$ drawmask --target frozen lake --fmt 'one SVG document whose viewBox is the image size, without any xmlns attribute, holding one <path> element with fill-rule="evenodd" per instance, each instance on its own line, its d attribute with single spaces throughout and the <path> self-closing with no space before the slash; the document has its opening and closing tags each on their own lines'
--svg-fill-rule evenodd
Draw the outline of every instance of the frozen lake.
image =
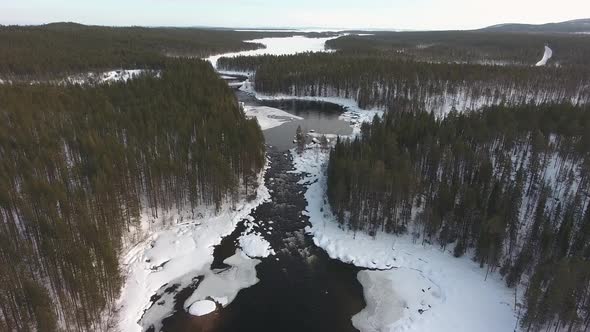
<svg viewBox="0 0 590 332">
<path fill-rule="evenodd" d="M 338 37 L 316 38 L 310 38 L 303 36 L 294 36 L 290 37 L 268 38 L 249 40 L 248 42 L 264 44 L 267 48 L 261 49 L 214 55 L 207 58 L 216 69 L 217 60 L 222 57 L 253 56 L 269 54 L 267 55 L 286 55 L 307 52 L 321 52 L 325 51 L 325 41 Z"/>
</svg>

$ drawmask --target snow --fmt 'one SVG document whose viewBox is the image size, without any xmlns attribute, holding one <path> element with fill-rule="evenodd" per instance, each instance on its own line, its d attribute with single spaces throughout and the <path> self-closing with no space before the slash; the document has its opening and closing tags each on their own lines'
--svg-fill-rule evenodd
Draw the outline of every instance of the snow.
<svg viewBox="0 0 590 332">
<path fill-rule="evenodd" d="M 307 232 L 313 235 L 314 243 L 325 250 L 331 258 L 365 268 L 386 270 L 382 271 L 361 271 L 357 277 L 363 286 L 367 307 L 353 317 L 353 324 L 362 331 L 391 331 L 472 332 L 513 331 L 516 324 L 514 302 L 515 292 L 505 286 L 499 275 L 492 273 L 486 278 L 486 271 L 470 260 L 467 255 L 456 259 L 449 250 L 440 250 L 438 246 L 424 245 L 414 242 L 410 236 L 399 236 L 378 232 L 374 238 L 362 232 L 354 233 L 340 228 L 325 201 L 326 176 L 325 171 L 328 154 L 314 148 L 307 148 L 301 156 L 292 151 L 296 172 L 308 173 L 302 182 L 309 185 L 305 195 L 308 204 L 305 212 L 310 218 L 311 225 L 306 228 Z M 420 314 L 419 309 L 425 310 Z"/>
<path fill-rule="evenodd" d="M 207 58 L 214 68 L 217 68 L 217 60 L 222 57 L 252 56 L 263 55 L 287 55 L 306 52 L 325 52 L 325 42 L 328 40 L 340 37 L 340 35 L 338 36 L 325 38 L 310 38 L 302 36 L 282 37 L 274 37 L 251 40 L 245 42 L 265 44 L 265 48 L 261 49 L 214 55 Z M 225 74 L 230 72 L 224 71 Z M 236 74 L 240 74 L 239 72 L 235 72 Z"/>
<path fill-rule="evenodd" d="M 245 223 L 246 228 L 239 237 L 238 242 L 245 255 L 253 258 L 256 257 L 267 257 L 271 255 L 275 255 L 275 252 L 268 241 L 264 238 L 260 232 L 254 229 L 263 230 L 263 225 L 255 221 L 255 219 L 250 215 Z M 267 227 L 267 229 L 272 231 L 273 227 Z M 268 230 L 267 234 L 272 234 Z"/>
<path fill-rule="evenodd" d="M 29 81 L 29 84 L 34 85 L 44 83 L 50 83 L 62 85 L 77 84 L 81 85 L 90 84 L 108 84 L 118 82 L 127 82 L 128 80 L 136 78 L 142 75 L 149 75 L 160 78 L 161 72 L 156 70 L 134 69 L 122 69 L 120 70 L 115 70 L 103 72 L 90 72 L 73 75 L 61 79 L 44 81 L 37 80 Z M 0 79 L 0 84 L 11 84 L 13 81 Z"/>
<path fill-rule="evenodd" d="M 99 79 L 100 83 L 121 82 L 119 81 L 125 82 L 136 77 L 141 75 L 147 71 L 136 69 L 134 70 L 111 71 L 102 74 Z"/>
<path fill-rule="evenodd" d="M 288 122 L 295 120 L 303 120 L 303 118 L 298 116 L 293 115 L 289 113 L 276 108 L 269 107 L 263 106 L 250 106 L 246 105 L 244 108 L 244 112 L 246 116 L 252 118 L 256 118 L 262 130 L 265 130 L 276 127 Z"/>
<path fill-rule="evenodd" d="M 234 88 L 238 88 L 242 86 L 244 82 L 227 82 L 228 86 Z"/>
<path fill-rule="evenodd" d="M 315 32 L 319 33 L 326 32 L 336 32 L 342 30 L 338 28 L 316 28 L 310 27 L 312 28 L 308 28 L 286 29 L 257 29 L 253 28 L 249 29 L 237 29 L 233 31 L 252 32 L 295 32 L 308 33 Z"/>
<path fill-rule="evenodd" d="M 189 309 L 188 311 L 191 315 L 198 316 L 202 316 L 210 313 L 216 310 L 216 303 L 212 301 L 208 300 L 204 300 L 202 301 L 198 301 L 192 304 Z"/>
<path fill-rule="evenodd" d="M 244 255 L 238 248 L 234 255 L 224 260 L 225 264 L 230 265 L 230 268 L 223 270 L 211 270 L 207 271 L 202 282 L 198 286 L 194 293 L 185 301 L 185 309 L 191 314 L 199 316 L 203 313 L 199 310 L 202 306 L 202 303 L 208 299 L 212 299 L 213 307 L 215 311 L 215 302 L 217 302 L 222 306 L 226 306 L 233 301 L 241 289 L 247 288 L 257 283 L 259 280 L 256 276 L 256 265 L 260 263 L 260 260 L 250 258 Z M 193 310 L 194 305 L 198 306 Z"/>
<path fill-rule="evenodd" d="M 274 250 L 271 247 L 270 243 L 263 238 L 259 233 L 252 233 L 250 234 L 244 235 L 239 238 L 239 245 L 247 256 L 252 257 L 267 257 L 275 254 Z"/>
<path fill-rule="evenodd" d="M 183 288 L 191 284 L 194 276 L 205 274 L 213 261 L 214 246 L 220 243 L 223 236 L 230 234 L 238 223 L 247 216 L 261 203 L 270 199 L 270 194 L 264 184 L 263 171 L 258 178 L 259 185 L 255 199 L 251 201 L 241 201 L 235 204 L 224 204 L 218 213 L 214 209 L 202 210 L 202 214 L 184 220 L 176 214 L 162 215 L 158 218 L 151 217 L 151 213 L 144 213 L 141 219 L 141 229 L 134 229 L 129 233 L 136 237 L 144 229 L 148 234 L 122 255 L 121 268 L 126 280 L 116 305 L 119 309 L 119 330 L 127 332 L 136 332 L 143 331 L 152 324 L 159 330 L 158 325 L 161 319 L 173 311 L 172 295 L 165 292 L 166 287 L 176 284 Z M 152 305 L 150 299 L 155 292 L 162 296 L 165 303 Z M 124 242 L 132 241 L 136 242 L 135 238 Z M 243 267 L 240 261 L 237 267 Z"/>
<path fill-rule="evenodd" d="M 155 70 L 133 69 L 122 69 L 118 70 L 113 70 L 99 73 L 93 72 L 89 72 L 85 74 L 80 74 L 67 77 L 59 83 L 64 84 L 108 84 L 118 82 L 127 82 L 128 80 L 136 78 L 142 75 L 151 75 L 155 77 L 160 77 L 161 73 Z"/>
<path fill-rule="evenodd" d="M 536 63 L 536 66 L 544 66 L 546 65 L 548 60 L 552 57 L 553 53 L 551 49 L 547 46 L 545 46 L 544 49 L 544 54 L 542 58 L 539 62 Z"/>
<path fill-rule="evenodd" d="M 385 331 L 405 316 L 411 317 L 412 321 L 416 321 L 429 310 L 436 310 L 442 301 L 440 288 L 435 284 L 426 278 L 419 271 L 405 268 L 401 268 L 390 271 L 371 271 L 365 270 L 358 273 L 357 277 L 362 286 L 367 304 L 366 308 L 352 317 L 352 324 L 361 331 Z"/>
<path fill-rule="evenodd" d="M 221 79 L 228 80 L 234 80 L 237 78 L 234 76 L 230 76 L 222 74 L 220 76 Z"/>
</svg>

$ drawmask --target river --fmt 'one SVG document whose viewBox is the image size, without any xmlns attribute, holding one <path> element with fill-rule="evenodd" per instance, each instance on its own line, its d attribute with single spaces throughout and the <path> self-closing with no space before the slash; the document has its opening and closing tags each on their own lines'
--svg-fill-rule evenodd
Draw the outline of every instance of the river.
<svg viewBox="0 0 590 332">
<path fill-rule="evenodd" d="M 362 287 L 355 277 L 360 268 L 330 258 L 323 250 L 315 246 L 310 235 L 305 234 L 304 227 L 308 224 L 307 217 L 301 214 L 307 204 L 303 196 L 304 184 L 297 184 L 301 176 L 287 172 L 293 168 L 290 154 L 275 148 L 269 148 L 268 153 L 272 166 L 268 169 L 265 178 L 267 186 L 272 192 L 270 201 L 259 206 L 252 215 L 260 228 L 265 239 L 270 242 L 277 254 L 264 259 L 256 266 L 257 276 L 260 281 L 254 286 L 241 290 L 233 302 L 226 307 L 204 316 L 192 316 L 182 309 L 182 305 L 192 290 L 184 293 L 180 291 L 176 300 L 180 305 L 173 315 L 163 320 L 163 331 L 273 331 L 356 331 L 351 322 L 350 318 L 365 306 Z M 237 239 L 244 229 L 242 222 L 232 234 L 224 238 L 220 245 L 215 248 L 213 268 L 223 268 L 222 261 L 235 252 Z M 269 227 L 273 227 L 273 232 L 265 232 Z"/>
<path fill-rule="evenodd" d="M 350 318 L 365 307 L 362 287 L 357 278 L 359 268 L 330 258 L 325 251 L 314 245 L 313 238 L 304 231 L 309 224 L 308 217 L 303 214 L 307 204 L 304 194 L 307 185 L 300 182 L 304 175 L 289 172 L 294 169 L 290 149 L 294 147 L 293 139 L 298 125 L 307 133 L 338 135 L 349 135 L 353 132 L 350 124 L 339 117 L 346 110 L 338 104 L 314 101 L 288 100 L 258 100 L 253 96 L 238 89 L 246 77 L 224 73 L 222 77 L 235 89 L 237 99 L 248 107 L 271 107 L 290 113 L 296 117 L 275 127 L 263 131 L 267 147 L 267 156 L 270 162 L 265 175 L 265 183 L 270 193 L 270 200 L 258 206 L 251 214 L 255 228 L 270 244 L 276 254 L 263 258 L 256 268 L 256 277 L 260 280 L 255 285 L 241 290 L 229 305 L 202 316 L 191 315 L 184 308 L 184 303 L 199 286 L 203 279 L 203 275 L 195 275 L 191 284 L 183 288 L 172 286 L 166 292 L 174 301 L 173 315 L 162 317 L 161 330 L 170 332 L 195 331 L 355 331 Z M 221 271 L 228 266 L 222 262 L 234 254 L 239 246 L 237 241 L 249 222 L 245 219 L 215 247 L 211 271 Z M 287 53 L 308 50 L 320 50 L 318 44 L 324 44 L 325 40 L 297 37 L 298 42 L 309 42 L 307 47 L 301 44 L 293 50 L 291 46 Z M 270 53 L 278 55 L 286 53 L 273 47 L 290 44 L 271 38 Z M 162 291 L 151 297 L 155 308 L 161 299 Z M 214 64 L 218 57 L 210 59 Z"/>
<path fill-rule="evenodd" d="M 449 250 L 416 242 L 416 238 L 380 232 L 374 236 L 341 229 L 324 205 L 325 176 L 322 170 L 327 157 L 318 146 L 304 151 L 302 155 L 291 155 L 295 130 L 299 125 L 308 135 L 308 140 L 319 139 L 318 135 L 347 135 L 360 132 L 360 124 L 383 112 L 379 110 L 360 110 L 354 101 L 338 98 L 298 98 L 307 100 L 271 100 L 277 97 L 255 94 L 250 83 L 239 89 L 248 77 L 224 71 L 221 75 L 236 92 L 237 99 L 244 104 L 245 115 L 258 119 L 265 136 L 269 166 L 265 174 L 265 186 L 260 186 L 252 201 L 242 201 L 239 206 L 229 205 L 222 212 L 186 217 L 170 216 L 177 222 L 136 245 L 126 257 L 124 266 L 130 271 L 123 292 L 120 315 L 124 331 L 356 331 L 386 331 L 400 329 L 418 331 L 512 331 L 518 319 L 514 302 L 516 293 L 506 287 L 500 275 L 488 275 L 467 256 L 455 258 Z M 285 49 L 271 49 L 271 54 L 292 54 L 293 50 L 306 51 L 301 43 L 294 48 L 287 38 L 266 45 L 284 45 Z M 319 49 L 318 40 L 309 39 L 310 50 Z M 336 104 L 318 101 L 318 99 L 346 105 L 346 109 Z M 309 174 L 291 172 L 296 164 L 298 172 L 306 170 Z M 218 56 L 208 59 L 214 63 Z"/>
</svg>

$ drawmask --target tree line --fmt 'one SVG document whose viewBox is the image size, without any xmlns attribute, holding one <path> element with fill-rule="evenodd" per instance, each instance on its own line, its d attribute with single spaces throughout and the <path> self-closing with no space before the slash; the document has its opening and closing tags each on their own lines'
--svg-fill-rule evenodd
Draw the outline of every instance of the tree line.
<svg viewBox="0 0 590 332">
<path fill-rule="evenodd" d="M 571 66 L 590 66 L 590 37 L 582 34 L 554 33 L 527 33 L 480 31 L 416 31 L 414 32 L 374 32 L 370 35 L 349 35 L 326 41 L 326 47 L 352 54 L 384 53 L 391 57 L 427 62 L 488 64 L 533 65 L 542 58 L 546 44 L 554 51 L 548 65 Z"/>
<path fill-rule="evenodd" d="M 246 119 L 232 92 L 207 63 L 200 60 L 167 60 L 160 78 L 145 76 L 123 83 L 95 86 L 69 86 L 13 84 L 0 86 L 0 266 L 0 331 L 51 331 L 62 329 L 73 331 L 89 330 L 99 322 L 102 310 L 117 298 L 122 281 L 119 265 L 122 234 L 138 223 L 139 212 L 149 212 L 157 217 L 159 212 L 174 208 L 190 211 L 200 205 L 220 206 L 224 202 L 233 202 L 254 191 L 256 177 L 264 163 L 263 137 L 256 120 Z"/>
<path fill-rule="evenodd" d="M 336 96 L 356 100 L 361 108 L 381 107 L 390 108 L 400 98 L 410 99 L 423 105 L 426 110 L 443 114 L 454 108 L 458 110 L 478 109 L 484 105 L 519 104 L 533 101 L 537 103 L 566 101 L 578 105 L 587 103 L 590 99 L 590 70 L 583 70 L 578 67 L 551 67 L 543 68 L 524 66 L 492 66 L 469 64 L 430 63 L 402 60 L 383 54 L 358 54 L 352 55 L 341 52 L 335 54 L 317 53 L 310 53 L 287 56 L 271 56 L 224 58 L 219 60 L 218 66 L 224 69 L 248 71 L 255 71 L 255 89 L 260 92 L 270 94 L 283 94 L 303 96 Z"/>
<path fill-rule="evenodd" d="M 21 80 L 62 78 L 55 76 L 91 71 L 111 70 L 115 68 L 136 69 L 159 69 L 164 65 L 167 56 L 204 57 L 213 54 L 263 48 L 262 44 L 250 43 L 244 41 L 272 35 L 264 32 L 245 32 L 216 29 L 182 28 L 111 27 L 89 26 L 72 23 L 55 23 L 39 26 L 0 26 L 0 79 Z M 276 32 L 272 36 L 288 36 L 292 33 Z"/>
<path fill-rule="evenodd" d="M 587 329 L 590 323 L 590 128 L 590 110 L 565 103 L 540 105 L 496 106 L 468 113 L 452 112 L 442 119 L 424 111 L 420 104 L 400 99 L 394 110 L 363 125 L 361 135 L 351 140 L 338 140 L 330 155 L 327 171 L 327 195 L 333 212 L 343 227 L 372 234 L 381 231 L 393 233 L 409 233 L 416 239 L 452 250 L 456 257 L 469 253 L 488 272 L 499 271 L 508 286 L 517 288 L 523 296 L 523 309 L 519 316 L 522 327 L 528 331 L 555 325 L 572 331 Z"/>
</svg>

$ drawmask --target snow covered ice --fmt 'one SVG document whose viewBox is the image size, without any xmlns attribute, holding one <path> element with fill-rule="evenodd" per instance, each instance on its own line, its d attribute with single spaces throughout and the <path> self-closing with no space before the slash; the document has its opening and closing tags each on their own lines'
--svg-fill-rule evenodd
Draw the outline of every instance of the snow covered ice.
<svg viewBox="0 0 590 332">
<path fill-rule="evenodd" d="M 233 301 L 241 289 L 249 287 L 255 284 L 259 281 L 256 275 L 256 265 L 260 263 L 260 260 L 250 258 L 237 249 L 234 255 L 223 261 L 231 267 L 228 269 L 207 271 L 203 280 L 195 291 L 185 302 L 185 309 L 193 315 L 199 316 L 215 310 L 207 311 L 207 309 L 211 309 L 211 305 L 203 302 L 218 303 L 224 307 Z"/>
<path fill-rule="evenodd" d="M 274 255 L 274 251 L 271 247 L 270 243 L 263 238 L 260 233 L 253 233 L 244 235 L 239 238 L 239 245 L 247 256 L 252 257 L 267 257 L 270 255 Z"/>
<path fill-rule="evenodd" d="M 352 324 L 361 331 L 385 331 L 405 316 L 410 317 L 414 320 L 419 320 L 421 315 L 430 310 L 437 310 L 441 302 L 441 292 L 439 286 L 428 279 L 418 270 L 406 268 L 399 268 L 394 270 L 380 271 L 373 271 L 365 270 L 359 272 L 357 278 L 362 285 L 367 305 L 361 312 L 352 317 Z"/>
<path fill-rule="evenodd" d="M 197 301 L 192 304 L 189 309 L 189 313 L 192 315 L 197 316 L 202 316 L 210 313 L 216 310 L 216 303 L 213 301 L 207 300 L 203 300 L 201 301 Z"/>
<path fill-rule="evenodd" d="M 276 127 L 288 122 L 295 120 L 302 120 L 303 118 L 293 115 L 289 113 L 276 108 L 263 106 L 250 106 L 246 105 L 244 108 L 244 112 L 246 116 L 252 118 L 256 118 L 262 130 L 265 130 Z"/>
</svg>

